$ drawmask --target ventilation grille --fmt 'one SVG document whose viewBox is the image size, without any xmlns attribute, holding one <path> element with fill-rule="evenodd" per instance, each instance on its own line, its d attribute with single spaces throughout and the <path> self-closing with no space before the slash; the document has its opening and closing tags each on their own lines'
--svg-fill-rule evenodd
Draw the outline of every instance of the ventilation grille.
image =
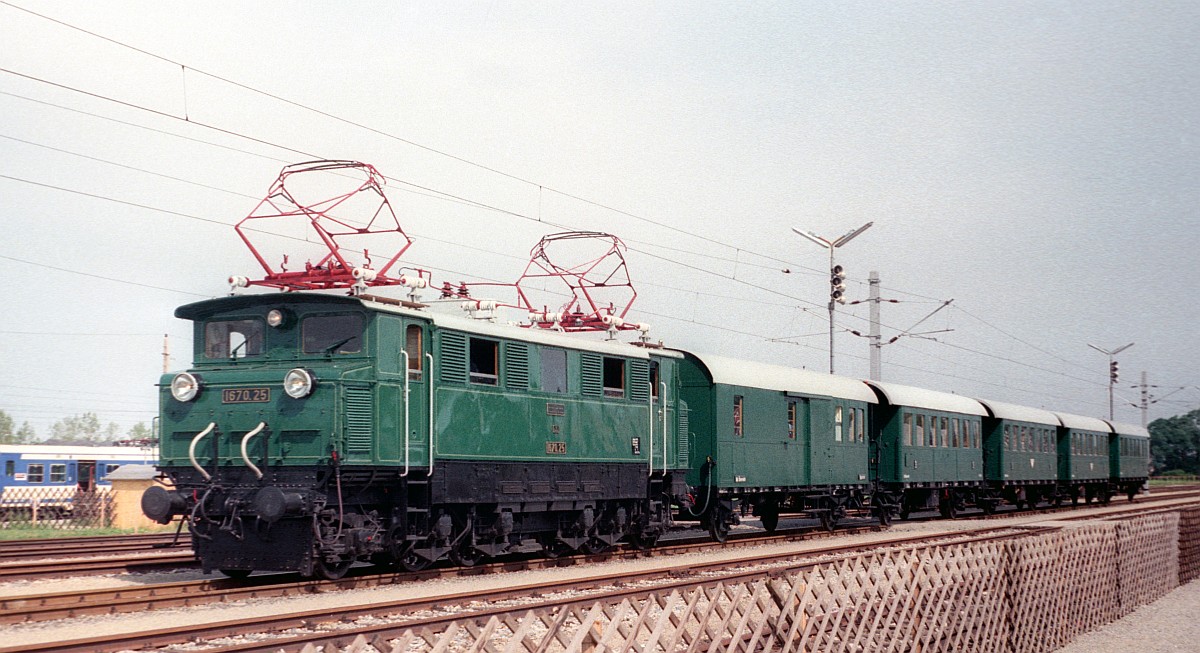
<svg viewBox="0 0 1200 653">
<path fill-rule="evenodd" d="M 346 386 L 345 391 L 345 397 L 344 406 L 346 419 L 345 429 L 346 454 L 370 454 L 372 447 L 372 426 L 374 420 L 372 394 L 370 387 L 362 387 Z"/>
<path fill-rule="evenodd" d="M 636 359 L 630 361 L 631 383 L 629 395 L 631 400 L 644 403 L 648 401 L 650 393 L 649 384 L 649 363 L 645 360 Z"/>
<path fill-rule="evenodd" d="M 581 360 L 582 388 L 582 394 L 586 397 L 599 397 L 603 396 L 603 390 L 602 386 L 603 376 L 603 365 L 601 356 L 593 353 L 581 353 Z"/>
<path fill-rule="evenodd" d="M 451 383 L 464 384 L 467 380 L 467 365 L 466 338 L 465 334 L 453 332 L 442 332 L 440 342 L 440 380 L 444 383 Z"/>
<path fill-rule="evenodd" d="M 680 400 L 678 403 L 678 435 L 677 439 L 678 457 L 679 466 L 685 468 L 689 466 L 690 460 L 689 419 L 689 410 L 685 401 Z"/>
<path fill-rule="evenodd" d="M 524 391 L 529 389 L 529 352 L 528 345 L 521 343 L 506 343 L 505 348 L 505 384 L 508 389 Z"/>
</svg>

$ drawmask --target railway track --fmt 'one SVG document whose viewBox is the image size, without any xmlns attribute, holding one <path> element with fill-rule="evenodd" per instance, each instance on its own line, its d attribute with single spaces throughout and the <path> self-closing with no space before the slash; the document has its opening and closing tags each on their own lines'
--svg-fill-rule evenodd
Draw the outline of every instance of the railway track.
<svg viewBox="0 0 1200 653">
<path fill-rule="evenodd" d="M 109 553 L 125 553 L 173 548 L 182 549 L 188 547 L 188 539 L 185 535 L 172 547 L 175 533 L 148 533 L 127 535 L 60 538 L 43 538 L 24 540 L 12 540 L 0 541 L 0 563 L 14 560 L 94 556 Z"/>
<path fill-rule="evenodd" d="M 517 597 L 544 596 L 557 592 L 571 593 L 588 592 L 577 601 L 593 601 L 604 592 L 646 592 L 645 583 L 653 583 L 657 592 L 669 588 L 671 583 L 693 583 L 695 575 L 723 573 L 730 568 L 742 568 L 741 573 L 773 573 L 764 567 L 787 570 L 819 556 L 827 563 L 831 556 L 855 554 L 863 550 L 884 547 L 926 548 L 951 539 L 1011 537 L 1040 527 L 1033 526 L 985 526 L 971 533 L 902 535 L 876 538 L 872 542 L 850 546 L 839 542 L 815 549 L 764 556 L 760 552 L 708 562 L 672 562 L 670 556 L 715 547 L 709 542 L 680 543 L 653 552 L 664 561 L 643 572 L 605 572 L 602 568 L 579 579 L 552 583 L 543 581 L 481 593 L 477 590 L 363 604 L 238 619 L 123 634 L 0 649 L 0 653 L 23 651 L 111 651 L 168 645 L 183 642 L 299 628 L 312 631 L 263 644 L 241 644 L 220 649 L 226 651 L 297 649 L 308 643 L 330 641 L 330 633 L 315 627 L 318 623 L 343 622 L 364 616 L 400 615 L 471 602 L 477 607 L 470 614 L 486 615 L 486 609 L 509 610 L 496 604 Z M 109 614 L 196 605 L 214 601 L 233 601 L 266 597 L 332 593 L 342 590 L 410 584 L 415 581 L 534 568 L 523 563 L 509 562 L 464 569 L 428 570 L 415 574 L 375 574 L 336 581 L 287 581 L 281 576 L 255 576 L 247 583 L 222 579 L 83 593 L 76 592 L 5 599 L 0 605 L 8 623 L 94 614 Z M 643 557 L 645 553 L 625 551 L 607 555 L 537 561 L 537 566 L 556 567 L 598 560 Z M 361 633 L 371 637 L 386 636 L 390 628 L 411 628 L 415 622 L 411 617 L 375 626 L 350 629 L 349 639 Z M 1156 507 L 1143 503 L 1125 510 L 1074 516 L 1079 519 L 1118 517 L 1131 512 L 1143 512 Z M 727 550 L 739 544 L 762 544 L 763 539 L 740 538 L 720 548 Z M 802 533 L 780 533 L 775 540 L 802 539 Z M 461 611 L 434 619 L 458 619 L 464 617 Z M 863 526 L 857 532 L 879 530 L 874 526 Z M 1178 509 L 1179 505 L 1160 506 L 1156 509 Z M 851 533 L 846 530 L 838 530 L 835 537 Z M 425 583 L 423 590 L 442 585 Z"/>
</svg>

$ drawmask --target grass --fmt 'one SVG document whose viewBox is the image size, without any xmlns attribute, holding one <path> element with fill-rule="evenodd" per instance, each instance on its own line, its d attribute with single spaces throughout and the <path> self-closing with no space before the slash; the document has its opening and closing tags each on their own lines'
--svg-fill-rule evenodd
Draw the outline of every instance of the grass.
<svg viewBox="0 0 1200 653">
<path fill-rule="evenodd" d="M 142 533 L 165 532 L 174 529 L 174 526 L 157 529 L 142 528 L 138 529 L 96 528 L 67 529 L 38 526 L 14 525 L 16 526 L 0 527 L 0 541 L 51 538 L 63 538 L 137 534 Z"/>
<path fill-rule="evenodd" d="M 1151 478 L 1149 481 L 1151 487 L 1162 487 L 1178 485 L 1185 485 L 1196 484 L 1199 479 L 1195 476 L 1166 476 L 1162 477 Z"/>
</svg>

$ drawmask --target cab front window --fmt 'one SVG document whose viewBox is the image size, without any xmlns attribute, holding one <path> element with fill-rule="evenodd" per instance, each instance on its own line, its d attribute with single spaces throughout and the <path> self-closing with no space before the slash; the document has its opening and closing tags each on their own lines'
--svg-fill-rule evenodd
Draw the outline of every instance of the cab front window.
<svg viewBox="0 0 1200 653">
<path fill-rule="evenodd" d="M 353 314 L 325 315 L 307 317 L 302 320 L 301 327 L 304 354 L 348 354 L 361 352 L 363 347 L 363 319 L 361 315 Z"/>
<path fill-rule="evenodd" d="M 241 320 L 225 320 L 208 322 L 205 326 L 204 337 L 205 356 L 210 359 L 233 359 L 263 354 L 264 326 L 260 320 L 243 319 Z"/>
</svg>

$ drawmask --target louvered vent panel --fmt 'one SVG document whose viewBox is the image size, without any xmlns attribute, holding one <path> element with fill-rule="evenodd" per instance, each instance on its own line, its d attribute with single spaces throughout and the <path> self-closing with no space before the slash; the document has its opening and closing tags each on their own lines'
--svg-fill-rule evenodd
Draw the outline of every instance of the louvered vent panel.
<svg viewBox="0 0 1200 653">
<path fill-rule="evenodd" d="M 346 419 L 345 429 L 346 454 L 370 455 L 372 448 L 372 427 L 374 422 L 372 392 L 369 387 L 346 386 L 345 391 L 345 397 L 344 406 Z"/>
<path fill-rule="evenodd" d="M 601 356 L 593 353 L 581 353 L 581 360 L 582 386 L 582 395 L 589 397 L 599 397 L 603 396 L 602 382 L 603 380 L 603 365 Z"/>
<path fill-rule="evenodd" d="M 640 402 L 647 402 L 649 398 L 649 364 L 647 360 L 630 360 L 631 384 L 629 396 L 633 401 Z"/>
<path fill-rule="evenodd" d="M 467 380 L 467 340 L 465 334 L 453 332 L 441 332 L 440 358 L 439 362 L 440 380 L 444 383 L 453 383 L 464 384 Z"/>
<path fill-rule="evenodd" d="M 506 343 L 505 348 L 505 384 L 508 389 L 524 391 L 529 389 L 529 359 L 528 346 L 524 343 Z"/>
<path fill-rule="evenodd" d="M 689 423 L 689 410 L 685 401 L 680 400 L 678 403 L 678 433 L 677 442 L 679 466 L 685 468 L 689 466 L 690 458 Z"/>
</svg>

